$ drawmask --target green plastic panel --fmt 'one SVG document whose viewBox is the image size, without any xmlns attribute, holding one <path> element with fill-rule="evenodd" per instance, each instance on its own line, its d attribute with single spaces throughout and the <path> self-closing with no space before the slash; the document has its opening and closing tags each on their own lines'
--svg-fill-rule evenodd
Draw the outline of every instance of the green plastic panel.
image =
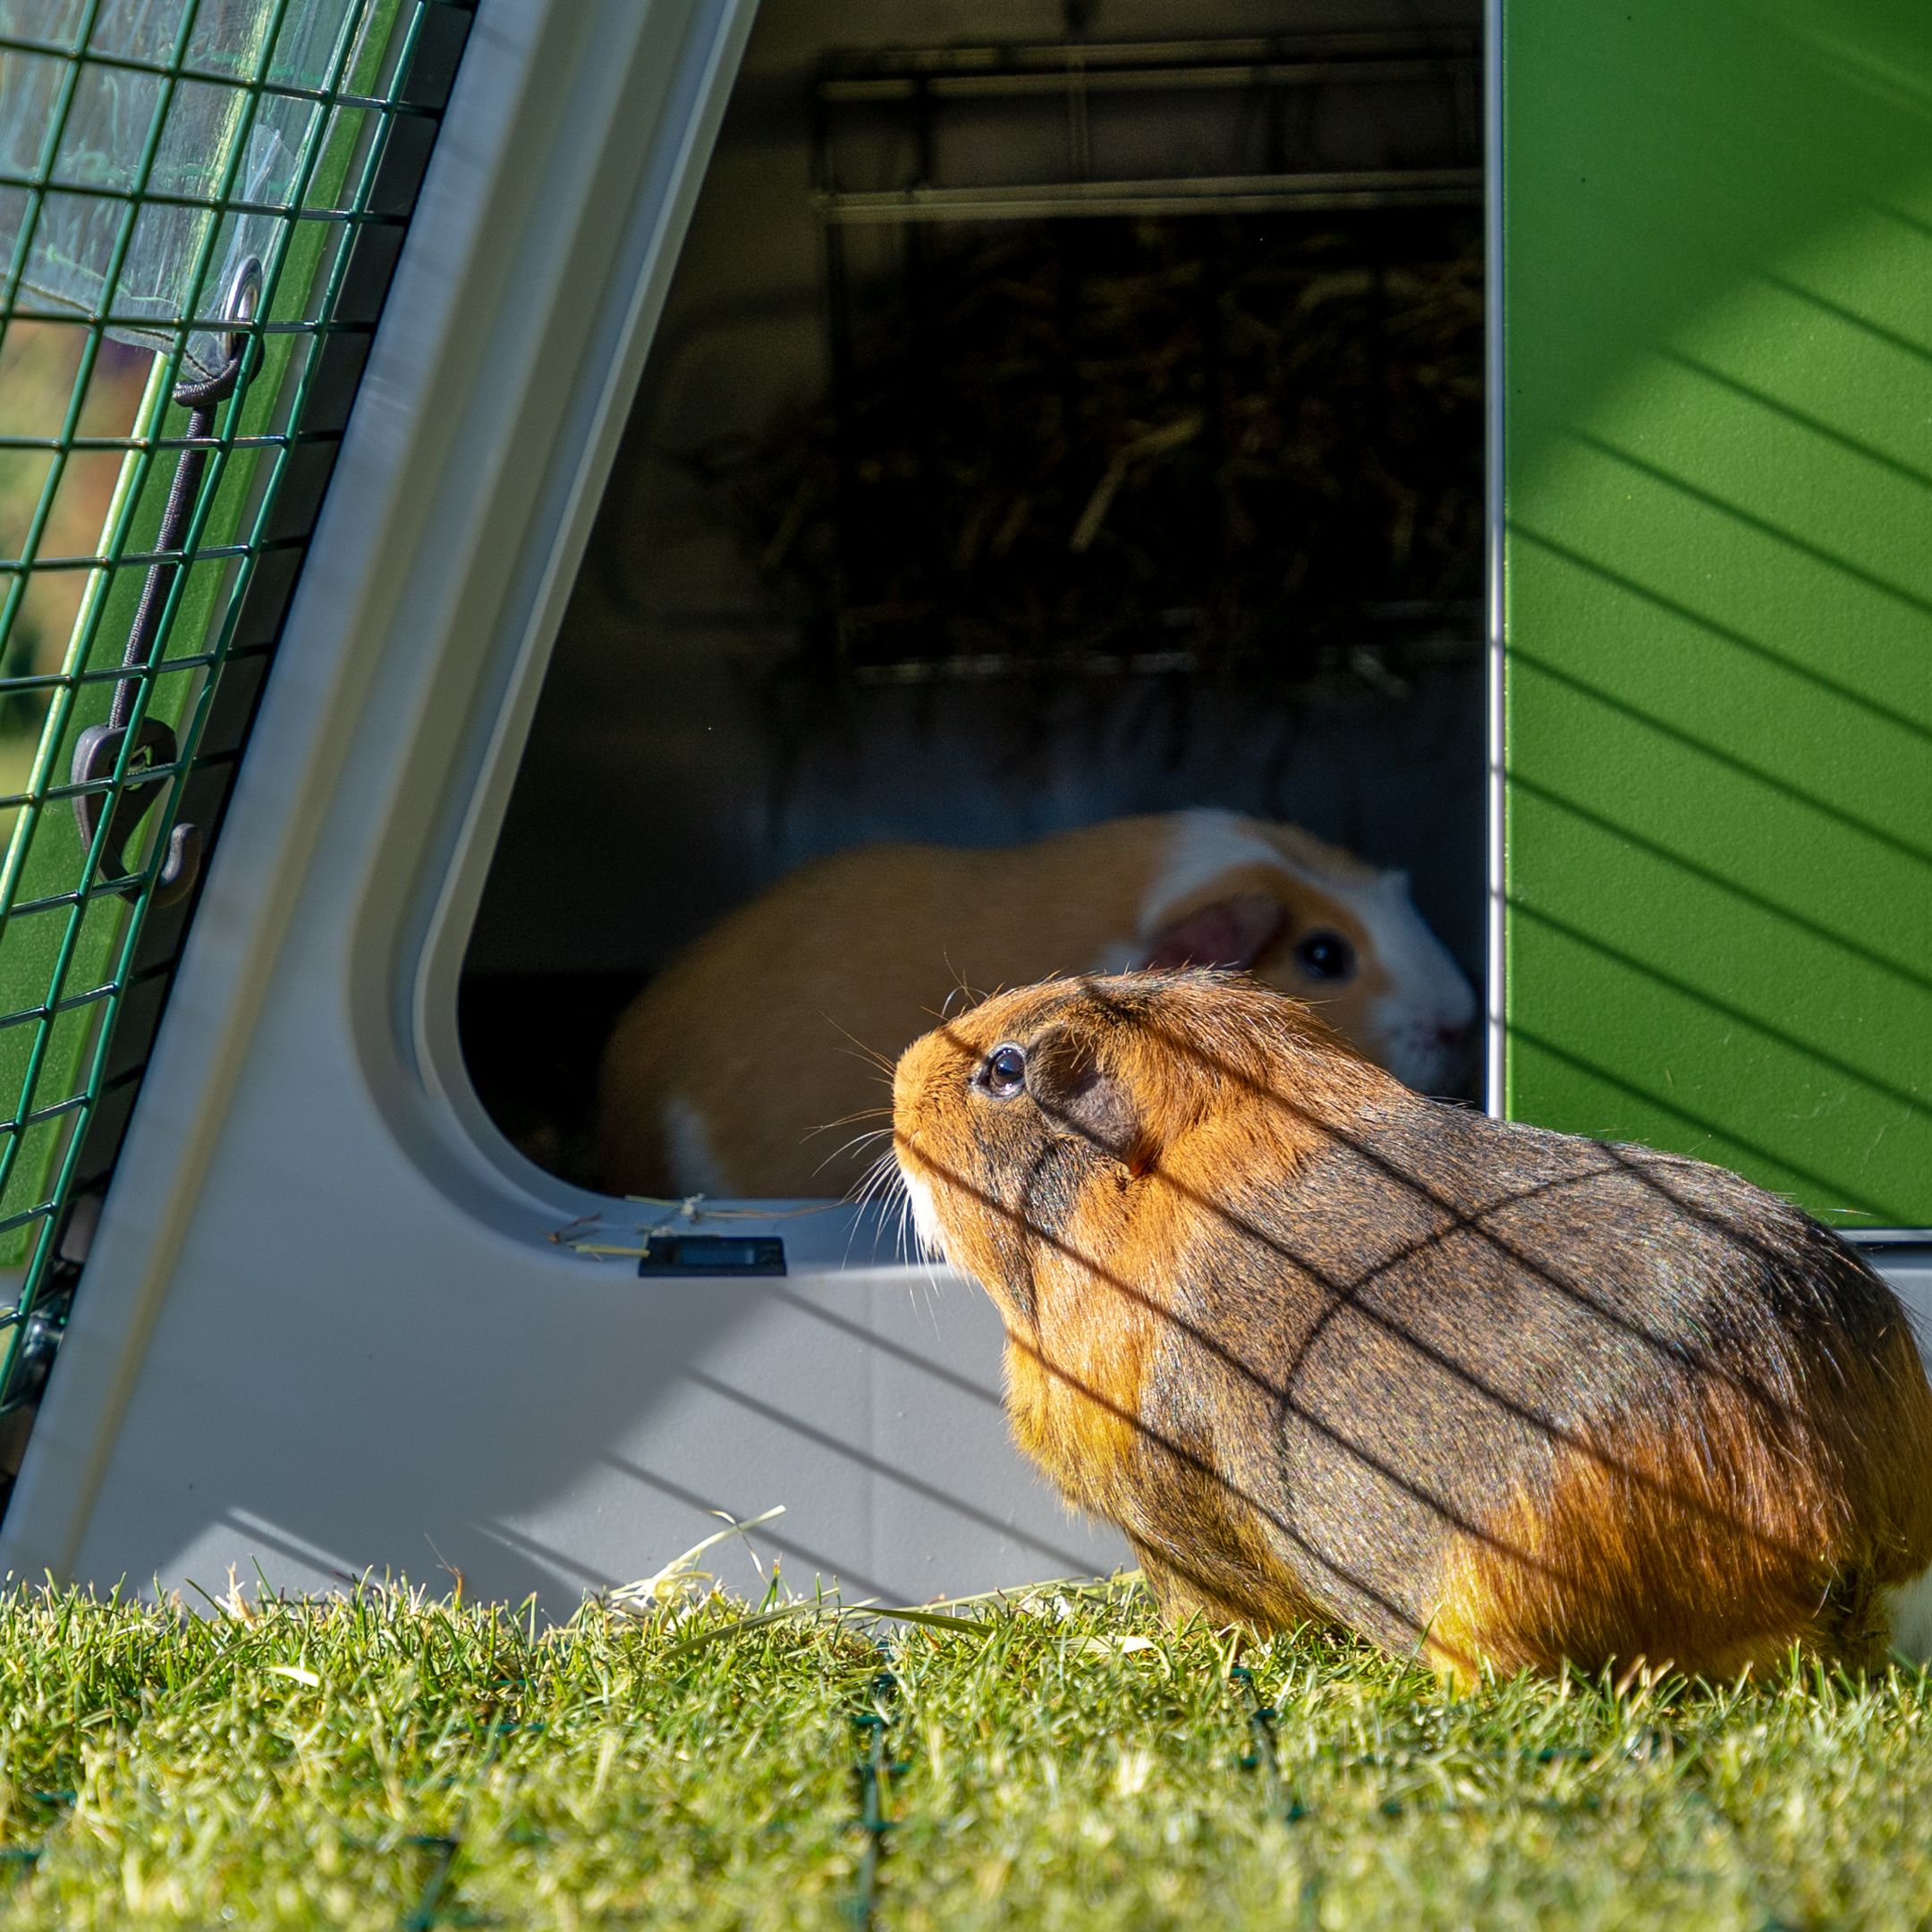
<svg viewBox="0 0 1932 1932">
<path fill-rule="evenodd" d="M 1840 1224 L 1932 1224 L 1932 9 L 1919 0 L 1502 0 L 1500 28 L 1505 822 L 1504 1109 L 1513 1119 L 1683 1150 L 1729 1165 Z"/>
</svg>

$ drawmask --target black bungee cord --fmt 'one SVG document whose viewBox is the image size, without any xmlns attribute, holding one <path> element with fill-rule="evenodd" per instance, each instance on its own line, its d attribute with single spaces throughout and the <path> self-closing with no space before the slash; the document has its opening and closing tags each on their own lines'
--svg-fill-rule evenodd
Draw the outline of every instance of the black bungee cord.
<svg viewBox="0 0 1932 1932">
<path fill-rule="evenodd" d="M 77 787 L 110 781 L 130 729 L 137 692 L 152 663 L 174 575 L 187 560 L 182 552 L 214 436 L 216 408 L 245 383 L 253 347 L 252 336 L 236 328 L 224 333 L 225 363 L 200 381 L 177 383 L 171 393 L 174 404 L 191 410 L 186 446 L 181 451 L 157 540 L 157 556 L 150 565 L 114 688 L 108 722 L 82 731 L 76 743 L 70 776 Z M 103 878 L 123 877 L 132 870 L 125 852 L 149 810 L 165 794 L 157 780 L 168 775 L 179 758 L 174 729 L 157 717 L 145 716 L 136 732 L 122 791 L 77 791 L 72 801 L 83 843 L 90 851 L 102 812 L 111 799 L 113 808 L 99 861 Z M 198 877 L 203 845 L 199 827 L 179 822 L 169 831 L 166 852 L 154 879 L 150 903 L 166 907 L 186 894 Z M 259 259 L 250 255 L 234 270 L 222 317 L 231 323 L 250 323 L 259 306 L 263 271 Z M 137 877 L 114 888 L 129 900 L 139 898 L 146 881 Z"/>
</svg>

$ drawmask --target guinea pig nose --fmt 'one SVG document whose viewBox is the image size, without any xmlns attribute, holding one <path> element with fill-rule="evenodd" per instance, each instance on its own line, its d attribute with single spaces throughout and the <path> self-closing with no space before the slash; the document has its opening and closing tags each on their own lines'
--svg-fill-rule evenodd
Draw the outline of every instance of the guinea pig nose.
<svg viewBox="0 0 1932 1932">
<path fill-rule="evenodd" d="M 1294 950 L 1296 958 L 1309 976 L 1323 980 L 1333 981 L 1352 977 L 1356 965 L 1355 951 L 1348 940 L 1340 934 L 1331 930 L 1323 929 L 1310 933 L 1299 942 Z"/>
<path fill-rule="evenodd" d="M 976 1081 L 992 1097 L 1004 1099 L 1016 1096 L 1023 1089 L 1026 1061 L 1024 1051 L 1018 1046 L 1009 1043 L 996 1047 L 982 1065 Z"/>
</svg>

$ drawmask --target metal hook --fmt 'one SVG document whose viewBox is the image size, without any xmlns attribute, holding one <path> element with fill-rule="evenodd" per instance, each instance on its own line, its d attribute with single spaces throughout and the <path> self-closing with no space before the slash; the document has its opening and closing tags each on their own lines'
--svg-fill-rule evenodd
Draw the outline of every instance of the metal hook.
<svg viewBox="0 0 1932 1932">
<path fill-rule="evenodd" d="M 77 792 L 72 801 L 82 840 L 90 850 L 104 807 L 111 796 L 113 808 L 100 860 L 104 877 L 115 877 L 131 872 L 125 852 L 149 810 L 165 795 L 160 784 L 178 760 L 175 733 L 159 718 L 144 717 L 137 731 L 120 792 Z M 185 560 L 165 555 L 182 549 L 208 458 L 206 448 L 191 446 L 181 452 L 155 547 L 163 554 L 151 564 L 123 657 L 123 671 L 149 670 L 173 576 Z M 212 439 L 216 407 L 246 383 L 254 339 L 243 327 L 223 332 L 226 365 L 211 378 L 176 384 L 172 400 L 191 411 L 187 436 L 192 446 Z M 139 676 L 117 680 L 108 723 L 82 731 L 76 742 L 70 776 L 78 787 L 110 781 L 129 733 Z M 203 841 L 198 826 L 175 824 L 150 893 L 150 903 L 164 908 L 185 895 L 199 876 Z M 258 257 L 247 256 L 236 266 L 222 309 L 223 320 L 245 325 L 254 321 L 261 301 L 264 271 Z M 115 889 L 130 900 L 139 898 L 144 885 L 138 878 Z"/>
<path fill-rule="evenodd" d="M 225 320 L 244 325 L 255 321 L 262 296 L 264 271 L 260 258 L 250 254 L 237 265 L 221 312 Z M 253 338 L 240 329 L 226 333 L 227 360 L 235 361 L 249 352 Z"/>
<path fill-rule="evenodd" d="M 113 809 L 100 860 L 103 877 L 119 877 L 133 870 L 125 852 L 150 809 L 165 794 L 157 788 L 177 759 L 177 742 L 173 730 L 162 720 L 145 716 L 138 728 L 123 788 L 117 795 L 101 792 L 78 792 L 73 801 L 81 837 L 90 849 L 104 806 L 113 798 Z M 167 851 L 155 880 L 150 901 L 157 906 L 167 906 L 186 894 L 198 876 L 202 841 L 199 827 L 182 822 L 171 828 Z M 72 773 L 75 784 L 87 784 L 111 778 L 128 730 L 109 724 L 89 728 L 77 741 Z M 118 888 L 124 897 L 136 898 L 142 886 L 139 880 Z"/>
</svg>

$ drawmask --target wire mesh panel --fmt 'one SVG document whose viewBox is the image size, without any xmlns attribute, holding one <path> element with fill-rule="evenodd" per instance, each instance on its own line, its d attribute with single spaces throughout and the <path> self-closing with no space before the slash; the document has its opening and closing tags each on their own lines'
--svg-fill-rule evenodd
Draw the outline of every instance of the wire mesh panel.
<svg viewBox="0 0 1932 1932">
<path fill-rule="evenodd" d="M 691 458 L 801 639 L 774 674 L 775 709 L 825 685 L 1209 673 L 1266 692 L 1402 693 L 1406 671 L 1475 661 L 1483 551 L 1480 35 L 1474 27 L 1127 43 L 1064 42 L 835 51 L 824 55 L 812 93 L 812 205 L 823 225 L 829 385 L 754 436 L 728 431 Z"/>
<path fill-rule="evenodd" d="M 0 1414 L 30 1411 L 44 1384 L 153 1035 L 469 22 L 457 0 L 0 0 Z M 25 1419 L 0 1428 L 0 1480 L 17 1467 Z"/>
</svg>

